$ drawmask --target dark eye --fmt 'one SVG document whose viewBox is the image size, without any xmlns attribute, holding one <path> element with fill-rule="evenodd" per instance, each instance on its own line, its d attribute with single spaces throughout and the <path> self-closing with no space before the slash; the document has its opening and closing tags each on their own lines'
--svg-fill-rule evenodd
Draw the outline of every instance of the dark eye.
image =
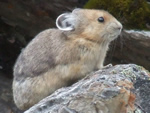
<svg viewBox="0 0 150 113">
<path fill-rule="evenodd" d="M 99 17 L 98 20 L 100 22 L 104 22 L 104 18 L 103 17 Z"/>
</svg>

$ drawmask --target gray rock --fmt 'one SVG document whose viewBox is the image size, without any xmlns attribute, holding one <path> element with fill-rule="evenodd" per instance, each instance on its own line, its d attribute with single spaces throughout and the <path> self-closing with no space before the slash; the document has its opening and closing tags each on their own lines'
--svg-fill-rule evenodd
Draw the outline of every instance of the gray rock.
<svg viewBox="0 0 150 113">
<path fill-rule="evenodd" d="M 130 64 L 126 65 L 118 65 L 108 68 L 103 69 L 96 72 L 94 72 L 88 75 L 84 78 L 70 87 L 62 88 L 56 91 L 51 95 L 41 101 L 37 104 L 30 108 L 29 110 L 25 111 L 25 113 L 130 113 L 148 113 L 150 110 L 150 96 L 149 98 L 150 90 L 150 73 L 143 68 L 139 66 L 133 64 Z"/>
<path fill-rule="evenodd" d="M 0 73 L 0 113 L 21 113 L 24 111 L 20 111 L 15 105 L 13 101 L 12 91 L 11 87 L 12 89 L 12 80 L 8 78 L 4 78 L 6 77 L 2 74 L 4 73 Z"/>
</svg>

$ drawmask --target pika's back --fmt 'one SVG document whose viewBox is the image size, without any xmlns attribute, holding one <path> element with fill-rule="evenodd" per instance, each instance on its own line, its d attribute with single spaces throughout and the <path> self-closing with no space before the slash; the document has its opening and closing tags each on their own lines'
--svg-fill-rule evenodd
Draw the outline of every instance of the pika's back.
<svg viewBox="0 0 150 113">
<path fill-rule="evenodd" d="M 14 67 L 14 75 L 15 79 L 22 79 L 28 77 L 32 77 L 40 75 L 45 72 L 49 70 L 47 69 L 54 67 L 56 64 L 54 58 L 54 57 L 58 55 L 58 52 L 56 52 L 61 50 L 59 50 L 65 43 L 63 39 L 65 37 L 61 35 L 63 35 L 61 31 L 59 31 L 56 29 L 48 29 L 38 34 L 28 45 L 22 52 L 18 58 L 15 66 Z"/>
</svg>

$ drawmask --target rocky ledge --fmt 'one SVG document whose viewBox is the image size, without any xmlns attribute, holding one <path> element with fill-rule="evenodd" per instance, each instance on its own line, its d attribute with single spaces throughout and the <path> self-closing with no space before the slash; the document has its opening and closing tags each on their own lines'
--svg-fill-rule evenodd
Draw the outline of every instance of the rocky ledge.
<svg viewBox="0 0 150 113">
<path fill-rule="evenodd" d="M 62 88 L 56 91 L 51 95 L 41 101 L 37 104 L 30 108 L 29 110 L 25 111 L 25 113 L 149 113 L 150 109 L 150 73 L 142 67 L 138 66 L 134 64 L 129 64 L 127 65 L 119 65 L 108 67 L 105 68 L 96 72 L 94 72 L 88 75 L 84 78 L 71 86 L 70 87 Z"/>
</svg>

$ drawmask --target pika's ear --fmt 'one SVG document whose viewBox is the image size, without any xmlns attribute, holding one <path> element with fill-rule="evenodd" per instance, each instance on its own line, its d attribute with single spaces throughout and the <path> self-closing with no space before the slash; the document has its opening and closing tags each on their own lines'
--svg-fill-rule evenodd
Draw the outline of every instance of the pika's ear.
<svg viewBox="0 0 150 113">
<path fill-rule="evenodd" d="M 64 13 L 66 14 L 62 14 L 59 16 L 58 17 L 56 20 L 56 25 L 58 29 L 65 31 L 70 31 L 75 29 L 74 26 L 75 28 L 74 24 L 75 24 L 73 16 L 72 17 L 71 13 Z"/>
</svg>

